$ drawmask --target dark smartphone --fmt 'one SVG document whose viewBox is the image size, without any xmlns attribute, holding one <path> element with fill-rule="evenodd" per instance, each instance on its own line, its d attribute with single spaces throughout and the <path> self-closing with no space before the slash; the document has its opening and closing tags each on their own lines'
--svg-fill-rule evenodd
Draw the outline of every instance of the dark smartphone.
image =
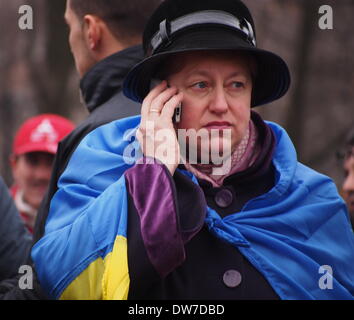
<svg viewBox="0 0 354 320">
<path fill-rule="evenodd" d="M 182 103 L 178 103 L 180 104 L 175 108 L 174 114 L 172 118 L 173 123 L 179 123 L 181 121 L 182 111 Z M 150 90 L 151 90 L 159 84 L 163 80 L 156 79 L 152 79 L 150 85 Z"/>
<path fill-rule="evenodd" d="M 172 119 L 173 123 L 179 123 L 181 121 L 182 111 L 182 103 L 178 103 L 180 104 L 175 108 L 174 114 Z"/>
</svg>

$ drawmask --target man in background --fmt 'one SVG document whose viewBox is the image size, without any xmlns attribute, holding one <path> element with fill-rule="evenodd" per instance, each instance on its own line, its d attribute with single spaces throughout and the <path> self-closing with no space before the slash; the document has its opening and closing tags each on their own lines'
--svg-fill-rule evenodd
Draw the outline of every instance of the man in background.
<svg viewBox="0 0 354 320">
<path fill-rule="evenodd" d="M 50 201 L 57 190 L 57 181 L 65 169 L 71 155 L 79 143 L 89 132 L 102 125 L 118 119 L 139 114 L 141 106 L 125 97 L 122 91 L 122 83 L 129 70 L 143 58 L 143 51 L 140 44 L 144 27 L 147 20 L 161 0 L 76 0 L 67 0 L 65 19 L 70 29 L 69 42 L 77 70 L 81 78 L 80 88 L 84 102 L 89 112 L 89 116 L 59 145 L 59 150 L 55 162 L 49 189 L 47 196 L 40 209 L 38 222 L 34 236 L 35 241 L 39 240 L 44 234 L 45 223 L 49 208 Z"/>
<path fill-rule="evenodd" d="M 57 151 L 58 143 L 74 129 L 74 124 L 66 118 L 52 114 L 45 114 L 33 117 L 24 122 L 17 132 L 14 140 L 12 153 L 10 157 L 10 161 L 14 183 L 11 190 L 16 206 L 30 233 L 32 233 L 35 221 L 40 204 L 47 190 L 49 184 L 54 158 Z"/>
<path fill-rule="evenodd" d="M 69 42 L 77 70 L 81 78 L 80 86 L 82 99 L 89 112 L 88 117 L 69 135 L 59 144 L 58 151 L 55 159 L 48 191 L 39 210 L 34 232 L 34 244 L 42 237 L 45 231 L 45 224 L 49 209 L 50 202 L 57 189 L 57 182 L 67 165 L 73 152 L 82 139 L 90 132 L 100 126 L 118 119 L 139 114 L 141 106 L 125 97 L 122 91 L 123 80 L 130 69 L 143 58 L 143 51 L 141 45 L 142 35 L 146 22 L 156 7 L 160 4 L 162 0 L 67 0 L 65 19 L 70 31 Z M 17 290 L 17 279 L 13 279 L 14 288 L 3 295 L 2 299 L 45 299 L 38 282 L 34 281 L 34 290 Z"/>
</svg>

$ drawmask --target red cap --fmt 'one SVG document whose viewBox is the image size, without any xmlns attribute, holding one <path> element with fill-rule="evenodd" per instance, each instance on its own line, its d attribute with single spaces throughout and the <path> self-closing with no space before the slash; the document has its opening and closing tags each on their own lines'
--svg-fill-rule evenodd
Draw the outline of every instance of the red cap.
<svg viewBox="0 0 354 320">
<path fill-rule="evenodd" d="M 67 119 L 57 115 L 51 114 L 41 114 L 43 115 L 36 116 L 29 119 L 20 127 L 15 137 L 13 148 L 13 155 L 20 155 L 31 152 L 45 152 L 53 154 L 57 152 L 58 143 L 75 128 L 74 124 Z"/>
</svg>

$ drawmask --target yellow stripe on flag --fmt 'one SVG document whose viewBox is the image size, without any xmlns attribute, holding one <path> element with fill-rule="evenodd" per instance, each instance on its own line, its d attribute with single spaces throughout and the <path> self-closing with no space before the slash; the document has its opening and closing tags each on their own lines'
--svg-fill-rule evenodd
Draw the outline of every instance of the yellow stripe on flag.
<svg viewBox="0 0 354 320">
<path fill-rule="evenodd" d="M 128 297 L 130 281 L 128 268 L 127 249 L 127 239 L 122 236 L 118 236 L 115 241 L 113 249 L 106 257 L 105 259 L 99 258 L 90 264 L 64 291 L 59 300 L 126 300 Z"/>
</svg>

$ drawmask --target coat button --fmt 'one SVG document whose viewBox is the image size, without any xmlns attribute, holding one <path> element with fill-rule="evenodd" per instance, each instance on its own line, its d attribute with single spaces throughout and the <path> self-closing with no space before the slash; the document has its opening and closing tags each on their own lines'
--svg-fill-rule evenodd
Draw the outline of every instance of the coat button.
<svg viewBox="0 0 354 320">
<path fill-rule="evenodd" d="M 231 205 L 233 201 L 233 194 L 230 190 L 226 189 L 222 189 L 216 193 L 215 198 L 214 198 L 217 205 L 222 208 L 225 208 Z"/>
<path fill-rule="evenodd" d="M 230 288 L 234 288 L 238 286 L 239 286 L 242 281 L 242 277 L 240 273 L 236 270 L 229 270 L 225 272 L 223 276 L 223 281 L 226 286 Z"/>
</svg>

